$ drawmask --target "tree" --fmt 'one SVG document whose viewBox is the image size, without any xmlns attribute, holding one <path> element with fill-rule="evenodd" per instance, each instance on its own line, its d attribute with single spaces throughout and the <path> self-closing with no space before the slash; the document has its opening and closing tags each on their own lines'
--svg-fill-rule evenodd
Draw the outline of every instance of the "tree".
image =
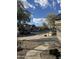
<svg viewBox="0 0 79 59">
<path fill-rule="evenodd" d="M 21 23 L 22 20 L 24 24 L 26 21 L 30 21 L 30 19 L 31 13 L 27 10 L 24 8 L 24 4 L 23 4 L 22 0 L 17 0 L 17 15 L 18 23 L 22 24 Z"/>
<path fill-rule="evenodd" d="M 43 21 L 43 26 L 44 30 L 48 30 L 49 29 L 47 24 L 44 22 Z"/>
<path fill-rule="evenodd" d="M 46 23 L 44 21 L 43 25 L 44 27 L 48 27 Z"/>
<path fill-rule="evenodd" d="M 56 18 L 56 22 L 57 21 L 61 20 L 61 14 L 58 14 Z"/>
<path fill-rule="evenodd" d="M 56 26 L 55 25 L 56 15 L 52 13 L 50 13 L 49 15 L 48 13 L 47 19 L 46 19 L 48 23 L 48 25 L 52 31 L 52 35 L 56 35 Z"/>
<path fill-rule="evenodd" d="M 24 4 L 22 0 L 17 0 L 17 21 L 18 19 L 17 25 L 19 33 L 23 35 L 23 34 L 30 33 L 30 29 L 28 32 L 27 30 L 29 29 L 25 30 L 24 24 L 26 24 L 26 20 L 28 22 L 30 22 L 31 14 L 24 6 Z M 22 23 L 21 24 L 21 22 L 22 22 Z"/>
</svg>

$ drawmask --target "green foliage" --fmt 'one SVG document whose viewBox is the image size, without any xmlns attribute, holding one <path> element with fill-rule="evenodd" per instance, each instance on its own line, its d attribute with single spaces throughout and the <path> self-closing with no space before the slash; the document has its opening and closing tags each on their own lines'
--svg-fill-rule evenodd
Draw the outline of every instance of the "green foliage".
<svg viewBox="0 0 79 59">
<path fill-rule="evenodd" d="M 21 0 L 17 0 L 17 20 L 18 18 L 19 22 L 24 21 L 30 21 L 30 19 L 31 13 L 24 8 L 24 5 Z"/>
<path fill-rule="evenodd" d="M 22 0 L 17 0 L 17 21 L 18 19 L 17 25 L 19 33 L 19 34 L 24 35 L 28 34 L 29 32 L 30 34 L 30 30 L 28 31 L 27 31 L 30 27 L 26 30 L 24 24 L 26 24 L 26 20 L 28 22 L 30 22 L 31 14 L 29 11 L 24 8 L 24 4 L 23 4 Z M 22 22 L 22 23 L 21 24 L 21 22 Z"/>
<path fill-rule="evenodd" d="M 48 27 L 46 23 L 43 23 L 43 25 L 44 27 Z"/>
<path fill-rule="evenodd" d="M 56 17 L 58 17 L 54 14 L 52 13 L 48 15 L 47 17 L 48 27 L 49 25 L 52 32 L 52 35 L 56 35 L 56 23 L 55 25 Z"/>
<path fill-rule="evenodd" d="M 50 28 L 56 27 L 55 26 L 56 15 L 52 13 L 51 13 L 49 14 L 48 15 L 46 21 L 48 22 L 48 26 L 50 26 Z"/>
</svg>

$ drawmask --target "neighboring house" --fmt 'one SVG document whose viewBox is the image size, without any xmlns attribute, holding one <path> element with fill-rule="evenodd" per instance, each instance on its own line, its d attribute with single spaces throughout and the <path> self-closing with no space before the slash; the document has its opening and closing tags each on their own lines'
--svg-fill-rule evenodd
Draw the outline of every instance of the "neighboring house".
<svg viewBox="0 0 79 59">
<path fill-rule="evenodd" d="M 58 39 L 61 40 L 61 14 L 58 14 L 56 18 L 55 24 L 56 23 L 57 35 Z"/>
<path fill-rule="evenodd" d="M 58 39 L 61 40 L 61 20 L 57 21 L 56 20 L 56 24 L 57 34 Z"/>
</svg>

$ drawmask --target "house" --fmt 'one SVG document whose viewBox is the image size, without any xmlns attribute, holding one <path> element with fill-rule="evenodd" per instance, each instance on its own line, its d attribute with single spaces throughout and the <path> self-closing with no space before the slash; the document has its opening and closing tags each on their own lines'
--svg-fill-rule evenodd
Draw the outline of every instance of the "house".
<svg viewBox="0 0 79 59">
<path fill-rule="evenodd" d="M 58 39 L 61 40 L 61 20 L 57 21 L 56 20 L 56 24 L 57 34 Z"/>
</svg>

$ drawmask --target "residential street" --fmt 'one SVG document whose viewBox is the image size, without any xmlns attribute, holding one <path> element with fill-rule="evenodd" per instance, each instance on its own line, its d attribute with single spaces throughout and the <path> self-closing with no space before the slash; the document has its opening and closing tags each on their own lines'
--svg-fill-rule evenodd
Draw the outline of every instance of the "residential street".
<svg viewBox="0 0 79 59">
<path fill-rule="evenodd" d="M 49 55 L 48 51 L 49 51 L 49 49 L 54 49 L 54 48 L 57 48 L 58 50 L 61 51 L 60 46 L 62 45 L 60 44 L 60 39 L 57 38 L 57 36 L 49 36 L 49 34 L 47 33 L 38 34 L 33 36 L 28 36 L 28 37 L 18 37 L 18 40 L 22 42 L 22 47 L 25 48 L 27 50 L 26 48 L 29 48 L 30 50 L 26 51 L 26 53 L 24 54 L 24 56 L 22 56 L 22 58 L 21 57 L 19 54 L 24 53 L 22 52 L 20 53 L 18 52 L 18 57 L 20 57 L 22 59 L 23 58 L 23 59 L 49 59 L 50 58 L 50 59 L 56 59 L 56 57 L 54 56 Z M 45 36 L 46 34 L 47 36 Z M 19 59 L 19 58 L 18 58 Z"/>
</svg>

